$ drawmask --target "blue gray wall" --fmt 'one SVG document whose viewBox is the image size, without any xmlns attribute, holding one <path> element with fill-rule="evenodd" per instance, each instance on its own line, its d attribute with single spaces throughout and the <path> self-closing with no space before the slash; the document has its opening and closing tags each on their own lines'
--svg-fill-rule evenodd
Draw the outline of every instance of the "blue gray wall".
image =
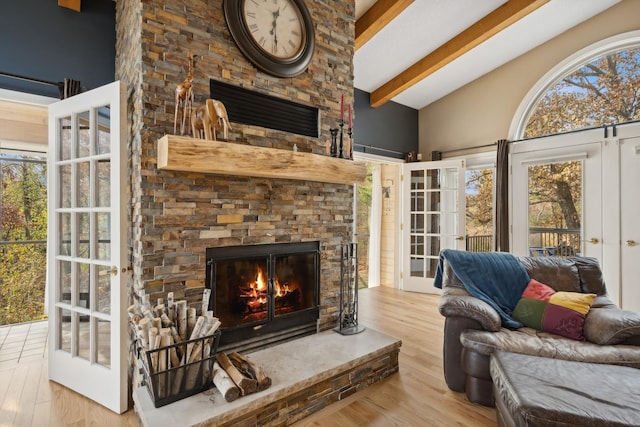
<svg viewBox="0 0 640 427">
<path fill-rule="evenodd" d="M 22 75 L 56 83 L 68 78 L 80 81 L 83 90 L 92 89 L 114 81 L 115 75 L 115 2 L 111 0 L 83 0 L 81 13 L 58 6 L 56 0 L 0 0 L 0 72 Z M 0 76 L 0 88 L 54 97 L 58 98 L 58 89 L 51 86 L 30 83 Z"/>
<path fill-rule="evenodd" d="M 354 121 L 354 137 L 356 144 L 366 145 L 366 147 L 356 145 L 354 151 L 364 152 L 394 158 L 405 158 L 405 153 L 412 151 L 418 151 L 418 110 L 393 102 L 389 102 L 375 109 L 370 106 L 370 93 L 355 88 Z"/>
</svg>

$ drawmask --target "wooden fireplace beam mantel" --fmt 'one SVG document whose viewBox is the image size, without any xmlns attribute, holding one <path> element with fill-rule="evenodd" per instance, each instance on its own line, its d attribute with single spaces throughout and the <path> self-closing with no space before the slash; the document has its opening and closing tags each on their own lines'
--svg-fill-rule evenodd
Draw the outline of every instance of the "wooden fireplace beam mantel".
<svg viewBox="0 0 640 427">
<path fill-rule="evenodd" d="M 166 170 L 281 179 L 288 179 L 343 184 L 350 184 L 364 182 L 367 172 L 365 163 L 308 153 L 225 142 L 204 140 L 184 136 L 166 135 L 158 140 L 157 149 L 157 167 L 162 170 Z"/>
</svg>

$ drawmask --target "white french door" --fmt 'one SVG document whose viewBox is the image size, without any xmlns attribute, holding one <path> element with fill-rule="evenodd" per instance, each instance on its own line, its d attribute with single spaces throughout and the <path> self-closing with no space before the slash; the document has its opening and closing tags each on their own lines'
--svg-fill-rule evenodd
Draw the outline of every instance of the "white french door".
<svg viewBox="0 0 640 427">
<path fill-rule="evenodd" d="M 127 192 L 121 170 L 125 164 L 125 92 L 118 81 L 100 88 L 49 105 L 48 212 L 49 216 L 48 259 L 49 327 L 49 378 L 119 413 L 127 411 L 127 365 L 126 282 L 125 278 L 127 254 L 126 243 L 126 212 L 121 197 Z"/>
<path fill-rule="evenodd" d="M 620 176 L 621 182 L 621 201 L 620 205 L 621 219 L 621 270 L 622 274 L 621 307 L 625 309 L 640 312 L 640 283 L 638 279 L 640 275 L 640 224 L 639 220 L 640 206 L 640 191 L 638 187 L 640 180 L 640 137 L 620 140 L 620 148 L 621 170 Z"/>
<path fill-rule="evenodd" d="M 439 290 L 433 287 L 433 281 L 438 263 L 440 250 L 445 249 L 464 249 L 465 188 L 464 160 L 411 163 L 403 165 L 402 188 L 403 202 L 402 217 L 402 260 L 401 289 L 409 291 L 428 293 L 438 293 Z"/>
<path fill-rule="evenodd" d="M 619 180 L 619 234 L 616 241 L 619 245 L 620 275 L 620 294 L 619 303 L 622 309 L 640 312 L 640 283 L 638 279 L 640 275 L 640 217 L 640 190 L 638 186 L 640 182 L 640 125 L 636 124 L 619 127 L 616 134 L 611 142 L 611 148 L 618 151 L 619 166 L 620 170 Z M 615 284 L 607 280 L 607 286 Z M 616 229 L 610 232 L 615 235 Z"/>
<path fill-rule="evenodd" d="M 579 255 L 598 258 L 602 264 L 603 248 L 602 203 L 602 159 L 603 129 L 553 136 L 514 144 L 510 158 L 511 172 L 511 219 L 512 229 L 511 244 L 512 252 L 517 255 L 542 256 L 556 255 L 563 256 Z"/>
</svg>

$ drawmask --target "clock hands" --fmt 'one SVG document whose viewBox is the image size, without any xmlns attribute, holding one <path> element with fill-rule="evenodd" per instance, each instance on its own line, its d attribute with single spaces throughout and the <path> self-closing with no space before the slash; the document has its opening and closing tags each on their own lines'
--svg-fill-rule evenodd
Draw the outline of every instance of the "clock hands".
<svg viewBox="0 0 640 427">
<path fill-rule="evenodd" d="M 276 54 L 277 52 L 277 41 L 278 43 L 277 36 L 277 18 L 278 18 L 280 14 L 280 10 L 279 8 L 274 12 L 273 13 L 273 17 L 272 28 L 270 32 L 270 34 L 274 36 L 273 53 Z"/>
</svg>

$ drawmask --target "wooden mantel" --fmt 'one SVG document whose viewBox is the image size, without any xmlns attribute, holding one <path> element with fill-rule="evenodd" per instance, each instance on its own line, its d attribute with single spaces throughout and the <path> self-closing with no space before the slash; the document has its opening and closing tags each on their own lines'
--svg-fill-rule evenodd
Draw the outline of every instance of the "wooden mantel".
<svg viewBox="0 0 640 427">
<path fill-rule="evenodd" d="M 350 184 L 363 182 L 367 174 L 366 163 L 308 153 L 225 142 L 204 140 L 184 136 L 166 135 L 158 140 L 157 155 L 157 168 L 163 170 L 167 170 L 268 178 L 302 180 L 340 184 Z"/>
</svg>

